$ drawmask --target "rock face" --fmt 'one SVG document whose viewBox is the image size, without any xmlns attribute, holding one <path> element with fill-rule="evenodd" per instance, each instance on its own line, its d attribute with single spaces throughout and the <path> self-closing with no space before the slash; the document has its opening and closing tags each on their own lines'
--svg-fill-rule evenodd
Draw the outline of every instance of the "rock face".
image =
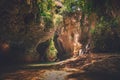
<svg viewBox="0 0 120 80">
<path fill-rule="evenodd" d="M 9 59 L 9 60 L 13 59 L 13 61 L 22 60 L 23 62 L 25 61 L 29 62 L 38 61 L 45 57 L 43 55 L 45 51 L 43 50 L 44 46 L 43 48 L 44 44 L 41 48 L 41 46 L 45 41 L 49 40 L 52 36 L 55 35 L 54 37 L 55 47 L 57 48 L 58 52 L 58 58 L 60 58 L 60 60 L 68 58 L 73 56 L 77 56 L 82 45 L 81 46 L 80 40 L 81 36 L 80 21 L 81 20 L 78 20 L 82 18 L 78 17 L 79 13 L 71 13 L 64 16 L 63 23 L 61 29 L 58 29 L 54 35 L 54 33 L 55 31 L 56 30 L 52 28 L 48 28 L 51 26 L 42 25 L 45 24 L 42 18 L 39 14 L 39 8 L 38 8 L 36 0 L 33 1 L 29 0 L 13 0 L 9 1 L 5 0 L 1 0 L 0 3 L 0 16 L 1 16 L 0 20 L 0 24 L 1 28 L 0 31 L 0 48 L 3 44 L 3 42 L 8 45 L 9 45 L 9 49 L 10 48 L 7 55 Z M 1 51 L 0 49 L 0 55 L 5 55 L 3 54 L 7 52 Z M 57 51 L 54 50 L 48 52 L 52 52 L 51 54 Z M 50 23 L 49 21 L 48 24 Z M 40 57 L 43 56 L 42 58 Z M 47 50 L 47 47 L 46 48 Z"/>
<path fill-rule="evenodd" d="M 82 45 L 80 43 L 81 31 L 80 27 L 79 20 L 77 21 L 76 17 L 76 13 L 71 13 L 73 14 L 68 14 L 67 17 L 64 18 L 64 24 L 63 22 L 64 26 L 63 24 L 64 27 L 61 28 L 56 31 L 55 35 L 55 39 L 54 39 L 56 47 L 58 51 L 58 58 L 63 59 L 65 59 L 73 56 L 77 56 Z"/>
<path fill-rule="evenodd" d="M 17 0 L 19 1 L 13 0 L 9 1 L 5 0 L 6 1 L 2 1 L 0 8 L 1 10 L 0 14 L 2 17 L 0 20 L 1 25 L 0 36 L 1 42 L 4 41 L 8 44 L 10 45 L 10 51 L 9 55 L 11 60 L 12 56 L 14 59 L 16 54 L 18 60 L 21 59 L 28 62 L 37 61 L 40 59 L 45 58 L 44 56 L 44 52 L 45 52 L 43 48 L 44 44 L 41 48 L 42 43 L 43 41 L 43 43 L 51 38 L 54 34 L 55 29 L 48 29 L 50 28 L 45 29 L 45 26 L 42 26 L 38 20 L 39 16 L 38 15 L 39 10 L 37 5 L 35 5 L 36 3 L 36 1 L 28 2 L 26 0 L 22 1 L 23 0 Z M 70 18 L 69 16 L 65 17 L 64 22 L 65 22 L 63 26 L 61 27 L 63 28 L 57 36 L 56 40 L 54 39 L 56 47 L 58 51 L 58 57 L 61 59 L 65 59 L 77 54 L 78 53 L 80 48 L 81 48 L 81 44 L 79 42 L 80 34 L 79 23 L 75 17 L 76 17 L 74 13 L 73 16 Z M 47 49 L 47 48 L 48 47 L 44 48 Z M 42 23 L 42 18 L 41 21 Z M 64 26 L 66 27 L 63 27 Z M 41 57 L 42 56 L 44 57 Z"/>
<path fill-rule="evenodd" d="M 32 62 L 33 61 L 37 61 L 39 59 L 39 55 L 37 51 L 36 52 L 36 47 L 38 44 L 47 40 L 53 35 L 54 31 L 50 32 L 49 29 L 47 31 L 43 31 L 45 30 L 44 27 L 43 27 L 39 25 L 41 23 L 37 22 L 39 17 L 38 16 L 38 8 L 35 1 L 32 1 L 29 5 L 27 1 L 25 0 L 9 0 L 11 1 L 5 0 L 1 0 L 0 3 L 0 17 L 1 15 L 0 22 L 0 27 L 1 25 L 0 34 L 0 43 L 1 41 L 0 47 L 2 44 L 2 42 L 7 43 L 10 47 L 10 51 L 8 55 L 10 59 L 14 58 L 16 60 L 22 59 L 24 61 L 28 61 Z M 4 53 L 0 51 L 0 54 L 2 54 Z M 19 58 L 17 57 L 18 55 L 19 57 Z M 14 56 L 11 56 L 12 55 Z"/>
</svg>

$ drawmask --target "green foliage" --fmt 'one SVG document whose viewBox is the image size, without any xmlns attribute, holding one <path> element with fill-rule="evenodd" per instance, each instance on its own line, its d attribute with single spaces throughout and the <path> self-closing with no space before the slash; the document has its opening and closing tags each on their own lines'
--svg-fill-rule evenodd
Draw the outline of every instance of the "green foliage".
<svg viewBox="0 0 120 80">
<path fill-rule="evenodd" d="M 55 61 L 55 60 L 57 57 L 57 51 L 54 45 L 54 42 L 52 38 L 50 41 L 50 43 L 49 48 L 47 52 L 47 57 L 49 61 Z"/>
<path fill-rule="evenodd" d="M 98 22 L 95 29 L 92 31 L 92 35 L 94 48 L 95 51 L 101 51 L 106 52 L 119 51 L 118 47 L 120 47 L 120 42 L 119 39 L 120 41 L 119 33 L 119 29 L 120 31 L 118 21 L 117 19 L 108 20 L 110 21 L 108 23 L 107 19 L 106 21 L 104 17 L 101 17 L 101 18 Z"/>
<path fill-rule="evenodd" d="M 43 17 L 50 18 L 52 15 L 52 11 L 51 13 L 53 5 L 53 4 L 52 0 L 41 0 L 41 1 L 37 3 L 39 7 L 39 12 L 40 16 L 45 16 Z"/>
<path fill-rule="evenodd" d="M 37 3 L 37 4 L 39 8 L 39 13 L 40 17 L 39 18 L 43 17 L 41 18 L 44 20 L 45 24 L 45 25 L 47 28 L 52 27 L 54 26 L 52 25 L 53 23 L 52 19 L 53 20 L 54 9 L 53 9 L 55 5 L 56 4 L 52 1 L 54 0 L 39 0 L 41 1 L 38 0 Z"/>
<path fill-rule="evenodd" d="M 53 22 L 55 26 L 59 26 L 60 24 L 63 20 L 63 16 L 58 14 L 55 14 L 53 20 Z"/>
<path fill-rule="evenodd" d="M 70 12 L 77 11 L 75 10 L 81 9 L 79 10 L 83 9 L 82 10 L 85 8 L 86 4 L 85 5 L 85 0 L 64 0 L 63 5 L 64 5 L 63 9 L 64 7 L 63 11 Z"/>
<path fill-rule="evenodd" d="M 46 28 L 50 28 L 55 26 L 59 24 L 62 20 L 62 16 L 61 15 L 56 13 L 55 11 L 56 7 L 55 1 L 51 0 L 38 0 L 37 3 L 37 4 L 39 8 L 39 13 L 40 17 L 38 17 L 42 20 L 43 18 L 43 22 L 44 20 L 45 26 Z"/>
</svg>

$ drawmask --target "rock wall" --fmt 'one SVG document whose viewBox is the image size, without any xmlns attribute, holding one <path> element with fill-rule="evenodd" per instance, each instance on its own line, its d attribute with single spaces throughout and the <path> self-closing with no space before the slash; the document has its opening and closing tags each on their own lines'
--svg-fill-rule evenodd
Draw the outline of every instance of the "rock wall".
<svg viewBox="0 0 120 80">
<path fill-rule="evenodd" d="M 73 56 L 77 56 L 79 52 L 79 50 L 80 50 L 82 46 L 80 42 L 81 32 L 80 26 L 79 17 L 77 16 L 80 16 L 75 14 L 77 13 L 69 13 L 71 14 L 67 14 L 64 18 L 62 27 L 56 31 L 55 35 L 55 39 L 54 40 L 56 44 L 55 44 L 58 51 L 58 58 L 63 59 L 69 58 Z"/>
<path fill-rule="evenodd" d="M 2 42 L 3 42 L 9 45 L 10 49 L 7 59 L 9 58 L 10 60 L 17 61 L 15 60 L 22 61 L 20 60 L 27 62 L 31 62 L 40 60 L 39 59 L 39 54 L 36 50 L 36 47 L 38 44 L 47 40 L 52 36 L 53 36 L 54 31 L 49 29 L 45 31 L 44 27 L 42 26 L 40 26 L 39 18 L 38 14 L 39 10 L 36 4 L 36 1 L 32 1 L 29 3 L 25 0 L 9 0 L 11 1 L 5 0 L 1 0 L 0 3 L 0 17 L 1 15 L 0 22 L 0 28 L 1 26 L 0 33 L 0 40 L 1 44 L 0 44 L 2 47 Z M 4 55 L 5 51 L 4 53 L 1 49 L 0 54 L 3 55 Z M 5 56 L 4 58 L 6 58 Z"/>
</svg>

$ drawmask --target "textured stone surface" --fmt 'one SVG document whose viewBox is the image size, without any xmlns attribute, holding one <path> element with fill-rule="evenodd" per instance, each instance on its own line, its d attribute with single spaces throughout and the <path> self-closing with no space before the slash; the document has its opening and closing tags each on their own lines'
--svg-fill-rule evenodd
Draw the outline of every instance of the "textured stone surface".
<svg viewBox="0 0 120 80">
<path fill-rule="evenodd" d="M 0 21 L 0 25 L 1 29 L 0 30 L 0 41 L 1 43 L 4 42 L 10 45 L 10 47 L 11 51 L 9 55 L 14 55 L 13 58 L 18 57 L 16 56 L 21 57 L 18 59 L 23 59 L 23 61 L 27 61 L 28 59 L 28 62 L 35 61 L 39 59 L 39 55 L 37 51 L 36 52 L 36 47 L 39 43 L 44 42 L 52 37 L 54 32 L 55 31 L 51 30 L 51 33 L 49 29 L 47 30 L 44 29 L 45 25 L 44 27 L 41 27 L 39 22 L 36 22 L 36 17 L 38 13 L 38 9 L 33 0 L 33 3 L 29 4 L 26 3 L 26 0 L 10 0 L 12 1 L 5 0 L 1 0 L 0 3 L 0 17 L 1 15 Z"/>
</svg>

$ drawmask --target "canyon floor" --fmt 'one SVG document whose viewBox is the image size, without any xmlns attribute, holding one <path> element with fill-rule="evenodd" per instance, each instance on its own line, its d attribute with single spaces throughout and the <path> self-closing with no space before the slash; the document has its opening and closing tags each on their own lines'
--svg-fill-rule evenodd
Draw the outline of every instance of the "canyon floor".
<svg viewBox="0 0 120 80">
<path fill-rule="evenodd" d="M 120 80 L 120 54 L 114 53 L 109 54 L 107 53 L 96 53 L 98 54 L 90 53 L 92 54 L 87 54 L 81 55 L 78 57 L 71 58 L 63 61 L 58 62 L 46 63 L 41 64 L 41 63 L 26 64 L 22 65 L 14 65 L 4 66 L 0 67 L 0 80 Z"/>
</svg>

